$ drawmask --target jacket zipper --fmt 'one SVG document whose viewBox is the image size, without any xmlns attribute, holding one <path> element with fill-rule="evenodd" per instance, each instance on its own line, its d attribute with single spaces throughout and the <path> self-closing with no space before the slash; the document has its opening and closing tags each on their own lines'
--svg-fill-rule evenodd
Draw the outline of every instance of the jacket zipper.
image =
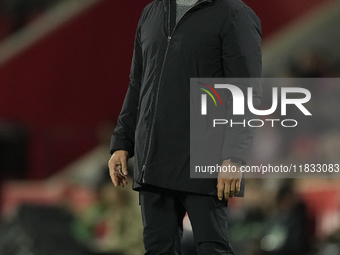
<svg viewBox="0 0 340 255">
<path fill-rule="evenodd" d="M 157 108 L 159 95 L 159 90 L 161 85 L 161 81 L 166 60 L 171 40 L 177 26 L 180 22 L 183 17 L 192 9 L 201 4 L 208 1 L 209 0 L 204 0 L 200 1 L 200 0 L 183 14 L 175 25 L 171 33 L 171 11 L 170 0 L 168 2 L 168 30 L 167 45 L 162 65 L 161 72 L 158 85 L 156 96 L 155 107 L 155 111 L 153 117 L 149 140 L 148 148 L 144 163 L 142 167 L 142 172 L 140 180 L 143 183 L 145 183 L 145 175 L 146 165 L 151 147 L 152 136 L 154 128 L 154 126 L 156 115 Z"/>
</svg>

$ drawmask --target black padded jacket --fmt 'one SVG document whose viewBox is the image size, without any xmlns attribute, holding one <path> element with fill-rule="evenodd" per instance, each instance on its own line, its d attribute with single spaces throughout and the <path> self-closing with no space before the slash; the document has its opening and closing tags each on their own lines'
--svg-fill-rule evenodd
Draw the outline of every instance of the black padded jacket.
<svg viewBox="0 0 340 255">
<path fill-rule="evenodd" d="M 261 48 L 261 28 L 260 21 L 254 12 L 240 0 L 200 0 L 182 16 L 176 25 L 176 5 L 174 0 L 155 0 L 146 6 L 142 13 L 137 29 L 128 90 L 111 141 L 111 153 L 117 150 L 127 150 L 130 157 L 135 156 L 133 188 L 137 190 L 145 183 L 171 189 L 206 194 L 216 194 L 216 179 L 191 179 L 189 171 L 190 159 L 190 122 L 189 118 L 190 90 L 189 86 L 191 77 L 260 77 L 262 65 Z M 246 160 L 251 145 L 254 131 L 249 128 L 236 128 L 225 134 L 224 152 L 223 159 L 232 156 Z M 244 193 L 244 182 L 242 182 L 240 196 Z M 257 91 L 256 96 L 262 92 Z"/>
</svg>

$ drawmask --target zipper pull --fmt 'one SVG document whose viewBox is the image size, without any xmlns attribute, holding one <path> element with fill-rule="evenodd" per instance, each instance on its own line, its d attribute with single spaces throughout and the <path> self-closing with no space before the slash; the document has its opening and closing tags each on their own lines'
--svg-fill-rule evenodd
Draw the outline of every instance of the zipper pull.
<svg viewBox="0 0 340 255">
<path fill-rule="evenodd" d="M 172 37 L 170 36 L 168 36 L 168 42 L 170 42 Z"/>
<path fill-rule="evenodd" d="M 146 165 L 143 165 L 142 170 L 142 182 L 145 183 L 145 178 L 144 177 L 145 173 Z"/>
</svg>

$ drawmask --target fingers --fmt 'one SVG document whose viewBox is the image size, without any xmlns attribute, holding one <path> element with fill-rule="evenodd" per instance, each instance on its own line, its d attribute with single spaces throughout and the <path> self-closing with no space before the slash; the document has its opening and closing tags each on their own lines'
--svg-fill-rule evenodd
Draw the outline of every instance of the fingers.
<svg viewBox="0 0 340 255">
<path fill-rule="evenodd" d="M 124 175 L 120 169 L 117 173 L 117 177 L 121 187 L 124 187 L 125 184 L 126 186 L 128 182 L 127 181 L 127 176 Z"/>
<path fill-rule="evenodd" d="M 228 201 L 228 199 L 233 197 L 239 193 L 240 192 L 241 184 L 241 179 L 230 179 L 218 178 L 217 191 L 217 195 L 219 200 L 224 200 Z"/>
<path fill-rule="evenodd" d="M 115 187 L 119 187 L 117 186 L 123 187 L 128 184 L 127 179 L 128 178 L 121 173 L 122 172 L 116 171 L 112 174 L 110 172 L 111 179 Z"/>
<path fill-rule="evenodd" d="M 225 200 L 227 201 L 229 197 L 230 193 L 230 183 L 227 181 L 224 186 L 224 200 Z"/>
<path fill-rule="evenodd" d="M 219 200 L 225 199 L 226 201 L 230 198 L 234 197 L 236 195 L 240 192 L 241 186 L 242 173 L 240 170 L 240 166 L 238 165 L 234 165 L 228 160 L 224 160 L 221 166 L 225 166 L 229 167 L 231 166 L 236 167 L 236 171 L 228 172 L 219 172 L 218 177 L 218 186 L 217 184 L 218 192 L 218 196 Z"/>
<path fill-rule="evenodd" d="M 117 174 L 117 171 L 120 171 L 116 168 L 118 167 L 114 164 L 109 164 L 109 170 L 111 179 L 115 187 L 120 186 L 120 181 Z"/>
<path fill-rule="evenodd" d="M 108 165 L 109 167 L 109 173 L 112 181 L 115 187 L 119 186 L 118 185 L 118 179 L 116 174 L 115 176 L 115 174 L 117 170 L 116 168 L 117 168 L 116 164 L 113 163 L 111 159 L 110 160 Z"/>
<path fill-rule="evenodd" d="M 112 174 L 111 170 L 110 172 L 110 176 L 113 183 L 116 188 L 119 184 L 118 179 L 116 175 Z"/>
<path fill-rule="evenodd" d="M 219 200 L 222 200 L 223 199 L 224 187 L 224 182 L 220 179 L 218 179 L 218 183 L 217 188 L 218 189 L 217 194 Z"/>
<path fill-rule="evenodd" d="M 111 179 L 115 187 L 124 187 L 124 185 L 127 185 L 127 173 L 128 175 L 127 166 L 127 152 L 125 151 L 116 151 L 111 157 L 108 163 Z"/>
<path fill-rule="evenodd" d="M 119 182 L 119 186 L 123 188 L 124 188 L 124 184 L 127 185 L 123 182 L 125 181 L 126 182 L 125 180 L 119 177 L 118 178 L 119 181 L 117 182 Z"/>
<path fill-rule="evenodd" d="M 238 194 L 240 192 L 241 186 L 241 179 L 239 178 L 240 179 L 235 179 L 231 182 L 230 186 L 230 190 L 229 197 L 231 198 Z"/>
<path fill-rule="evenodd" d="M 230 198 L 234 197 L 235 192 L 236 188 L 236 183 L 234 180 L 230 182 L 229 190 L 230 190 L 229 194 L 228 194 Z"/>
<path fill-rule="evenodd" d="M 121 160 L 122 173 L 126 176 L 127 174 L 128 176 L 127 165 L 127 160 L 125 159 L 123 160 Z"/>
<path fill-rule="evenodd" d="M 230 195 L 230 181 L 227 179 L 218 179 L 218 183 L 217 188 L 218 189 L 217 194 L 218 198 L 220 201 L 224 199 L 223 198 L 227 201 Z"/>
<path fill-rule="evenodd" d="M 241 187 L 241 179 L 240 179 L 236 181 L 236 190 L 235 194 L 237 195 L 240 191 Z"/>
</svg>

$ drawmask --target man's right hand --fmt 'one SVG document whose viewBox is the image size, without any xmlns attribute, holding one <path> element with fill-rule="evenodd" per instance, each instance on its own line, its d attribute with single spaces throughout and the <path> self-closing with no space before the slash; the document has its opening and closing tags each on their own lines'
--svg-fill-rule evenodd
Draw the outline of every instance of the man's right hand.
<svg viewBox="0 0 340 255">
<path fill-rule="evenodd" d="M 115 187 L 119 186 L 124 187 L 124 184 L 127 185 L 127 176 L 128 172 L 127 170 L 128 152 L 124 150 L 118 150 L 113 153 L 108 163 L 109 171 L 110 172 L 110 176 Z"/>
</svg>

